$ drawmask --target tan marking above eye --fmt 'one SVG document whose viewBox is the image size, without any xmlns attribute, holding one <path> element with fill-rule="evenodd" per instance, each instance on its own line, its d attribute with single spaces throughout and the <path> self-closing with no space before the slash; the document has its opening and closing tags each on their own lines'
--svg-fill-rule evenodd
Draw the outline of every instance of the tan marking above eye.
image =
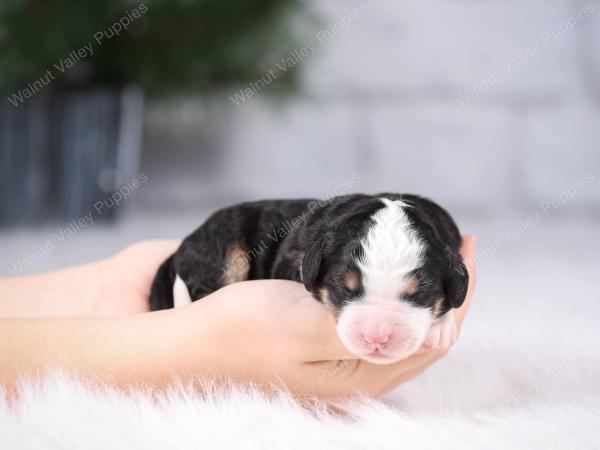
<svg viewBox="0 0 600 450">
<path fill-rule="evenodd" d="M 355 291 L 359 289 L 360 285 L 360 278 L 357 272 L 352 271 L 347 273 L 344 276 L 344 284 L 347 289 L 351 291 Z"/>
<path fill-rule="evenodd" d="M 404 291 L 405 295 L 412 295 L 416 293 L 418 288 L 418 280 L 416 277 L 412 276 L 405 280 Z"/>
</svg>

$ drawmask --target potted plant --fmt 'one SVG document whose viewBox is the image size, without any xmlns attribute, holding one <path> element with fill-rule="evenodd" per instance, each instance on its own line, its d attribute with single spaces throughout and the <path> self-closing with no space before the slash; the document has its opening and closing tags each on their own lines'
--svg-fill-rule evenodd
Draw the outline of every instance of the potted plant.
<svg viewBox="0 0 600 450">
<path fill-rule="evenodd" d="M 137 176 L 141 140 L 143 101 L 146 96 L 180 95 L 188 91 L 206 92 L 243 85 L 263 77 L 271 62 L 285 56 L 295 46 L 296 38 L 288 22 L 300 5 L 297 0 L 147 0 L 139 2 L 124 0 L 3 0 L 0 10 L 0 91 L 3 101 L 0 107 L 0 224 L 41 221 L 49 218 L 76 219 L 93 211 L 94 204 L 116 193 L 121 186 Z M 105 208 L 102 217 L 113 217 L 118 208 Z M 290 81 L 291 70 L 279 78 Z"/>
</svg>

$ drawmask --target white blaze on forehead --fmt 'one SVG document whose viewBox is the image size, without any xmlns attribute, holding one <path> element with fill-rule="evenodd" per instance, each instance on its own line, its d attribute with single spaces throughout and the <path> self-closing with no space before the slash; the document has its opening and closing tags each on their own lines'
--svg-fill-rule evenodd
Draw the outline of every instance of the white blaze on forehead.
<svg viewBox="0 0 600 450">
<path fill-rule="evenodd" d="M 401 201 L 392 201 L 381 197 L 381 200 L 386 205 L 372 216 L 373 223 L 362 243 L 363 249 L 363 255 L 359 263 L 359 267 L 363 275 L 363 284 L 366 301 L 397 299 L 403 289 L 406 276 L 414 270 L 422 266 L 425 248 L 411 224 L 403 209 L 411 206 Z"/>
</svg>

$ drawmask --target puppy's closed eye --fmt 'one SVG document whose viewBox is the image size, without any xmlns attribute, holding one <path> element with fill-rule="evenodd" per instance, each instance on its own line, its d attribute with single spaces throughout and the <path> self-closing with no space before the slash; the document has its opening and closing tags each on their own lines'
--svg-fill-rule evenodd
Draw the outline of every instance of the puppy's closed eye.
<svg viewBox="0 0 600 450">
<path fill-rule="evenodd" d="M 414 295 L 417 291 L 419 286 L 419 283 L 417 277 L 413 276 L 406 278 L 406 280 L 404 286 L 404 293 L 407 297 L 408 296 Z"/>
<path fill-rule="evenodd" d="M 348 291 L 353 292 L 357 292 L 360 288 L 361 282 L 360 277 L 358 273 L 354 271 L 350 271 L 345 274 L 343 278 L 343 282 L 344 286 Z"/>
</svg>

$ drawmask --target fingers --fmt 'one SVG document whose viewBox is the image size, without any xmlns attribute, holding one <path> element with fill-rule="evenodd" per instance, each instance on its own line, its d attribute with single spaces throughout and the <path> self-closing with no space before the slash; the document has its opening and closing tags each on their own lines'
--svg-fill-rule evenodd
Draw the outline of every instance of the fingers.
<svg viewBox="0 0 600 450">
<path fill-rule="evenodd" d="M 418 376 L 436 362 L 446 356 L 447 350 L 443 351 L 434 350 L 434 351 L 429 352 L 428 357 L 421 360 L 419 364 L 413 365 L 408 369 L 398 373 L 395 378 L 391 380 L 388 384 L 383 386 L 379 395 L 382 395 L 394 389 L 401 384 L 410 380 Z"/>
<path fill-rule="evenodd" d="M 325 356 L 327 360 L 354 360 L 358 359 L 358 357 L 346 349 L 346 348 L 339 339 L 336 333 L 328 337 L 323 343 L 323 348 L 321 353 Z"/>
<path fill-rule="evenodd" d="M 421 373 L 435 362 L 443 357 L 448 352 L 439 350 L 429 350 L 415 354 L 408 358 L 388 365 L 379 365 L 373 364 L 363 361 L 359 361 L 354 365 L 350 378 L 346 380 L 349 388 L 360 389 L 372 395 L 380 395 L 391 390 L 400 384 L 411 379 Z"/>
<path fill-rule="evenodd" d="M 121 274 L 127 274 L 127 278 L 134 272 L 137 278 L 144 284 L 148 284 L 154 277 L 158 266 L 176 251 L 181 242 L 177 240 L 147 240 L 134 243 L 107 260 L 113 269 Z"/>
<path fill-rule="evenodd" d="M 446 318 L 452 317 L 454 321 L 445 323 L 446 327 L 443 327 L 437 324 L 433 325 L 426 341 L 421 349 L 417 353 L 423 353 L 428 351 L 432 348 L 439 348 L 443 350 L 448 348 L 455 343 L 458 337 L 458 333 L 470 304 L 473 294 L 476 282 L 475 252 L 476 244 L 476 238 L 470 234 L 463 237 L 463 245 L 461 246 L 460 253 L 469 274 L 469 283 L 464 303 L 461 307 L 452 311 L 452 315 Z"/>
<path fill-rule="evenodd" d="M 301 334 L 308 337 L 306 349 L 305 360 L 309 362 L 332 360 L 357 359 L 357 357 L 348 351 L 339 338 L 336 329 L 336 321 L 333 312 L 306 292 L 304 286 L 295 282 L 293 287 L 286 291 L 283 297 L 287 297 L 287 301 L 292 305 L 294 322 L 298 322 L 299 330 Z M 295 301 L 290 302 L 291 298 Z"/>
<path fill-rule="evenodd" d="M 307 325 L 310 329 L 307 334 L 312 340 L 311 345 L 307 347 L 306 361 L 336 360 L 357 359 L 357 356 L 351 353 L 342 343 L 337 333 L 335 320 L 331 312 L 315 300 L 311 307 L 320 309 L 318 311 L 314 311 L 309 317 L 318 319 Z"/>
<path fill-rule="evenodd" d="M 456 322 L 457 328 L 459 331 L 466 314 L 469 308 L 476 284 L 476 278 L 477 278 L 475 261 L 476 243 L 476 238 L 472 235 L 467 235 L 463 237 L 463 241 L 460 252 L 469 275 L 469 282 L 466 297 L 464 303 L 460 308 L 453 310 L 454 317 Z"/>
<path fill-rule="evenodd" d="M 218 302 L 221 308 L 230 305 L 235 308 L 230 312 L 240 316 L 243 321 L 252 320 L 264 334 L 271 339 L 286 340 L 290 352 L 303 362 L 314 362 L 355 358 L 342 344 L 337 334 L 334 313 L 312 297 L 300 283 L 287 280 L 253 280 L 235 283 L 220 289 L 209 297 L 219 297 Z M 201 302 L 207 302 L 207 296 Z"/>
<path fill-rule="evenodd" d="M 159 260 L 165 259 L 176 251 L 181 242 L 178 240 L 146 240 L 137 242 L 129 246 L 121 252 L 124 253 L 142 257 L 146 259 L 149 258 Z"/>
<path fill-rule="evenodd" d="M 470 275 L 474 276 L 471 278 L 475 278 L 475 264 L 476 242 L 476 237 L 472 235 L 464 235 L 462 245 L 459 251 L 463 259 L 463 261 Z"/>
</svg>

